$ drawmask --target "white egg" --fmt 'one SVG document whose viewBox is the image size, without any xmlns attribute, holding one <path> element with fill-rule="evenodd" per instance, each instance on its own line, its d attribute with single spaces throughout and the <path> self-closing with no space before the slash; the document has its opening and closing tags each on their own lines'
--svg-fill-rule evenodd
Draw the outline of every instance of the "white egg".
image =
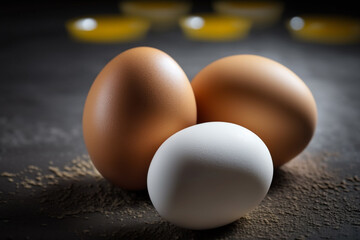
<svg viewBox="0 0 360 240">
<path fill-rule="evenodd" d="M 178 226 L 191 229 L 206 229 L 218 227 L 228 224 L 240 218 L 258 205 L 266 195 L 271 184 L 273 173 L 273 166 L 270 154 L 266 146 L 260 138 L 251 131 L 236 124 L 221 122 L 208 122 L 189 127 L 174 134 L 161 145 L 154 156 L 149 169 L 147 179 L 148 189 L 151 201 L 158 212 L 163 218 Z"/>
</svg>

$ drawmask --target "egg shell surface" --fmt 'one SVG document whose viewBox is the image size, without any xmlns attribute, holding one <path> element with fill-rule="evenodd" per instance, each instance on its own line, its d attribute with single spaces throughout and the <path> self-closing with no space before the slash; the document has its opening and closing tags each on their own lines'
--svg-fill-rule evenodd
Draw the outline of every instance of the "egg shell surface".
<svg viewBox="0 0 360 240">
<path fill-rule="evenodd" d="M 83 132 L 85 143 L 92 161 L 100 173 L 112 183 L 122 188 L 132 190 L 145 189 L 147 173 L 150 162 L 158 147 L 169 137 L 174 133 L 196 123 L 196 105 L 194 95 L 189 81 L 183 70 L 169 55 L 158 49 L 147 47 L 137 47 L 123 52 L 110 61 L 102 70 L 93 83 L 87 97 L 83 113 Z"/>
<path fill-rule="evenodd" d="M 266 144 L 272 156 L 274 166 L 278 167 L 289 161 L 303 151 L 310 141 L 314 133 L 317 120 L 317 111 L 315 101 L 310 90 L 298 76 L 288 68 L 277 62 L 264 57 L 253 55 L 235 55 L 220 59 L 208 65 L 197 74 L 191 82 L 196 99 L 198 112 L 198 122 L 221 121 L 236 123 L 250 130 L 259 136 Z"/>
<path fill-rule="evenodd" d="M 157 151 L 150 165 L 147 184 L 151 201 L 158 212 L 163 218 L 180 227 L 192 229 L 208 229 L 222 226 L 232 222 L 243 216 L 254 208 L 260 203 L 267 193 L 271 183 L 273 174 L 273 166 L 270 154 L 266 146 L 260 138 L 250 131 L 238 125 L 224 122 L 208 122 L 189 127 L 174 134 L 163 143 Z"/>
</svg>

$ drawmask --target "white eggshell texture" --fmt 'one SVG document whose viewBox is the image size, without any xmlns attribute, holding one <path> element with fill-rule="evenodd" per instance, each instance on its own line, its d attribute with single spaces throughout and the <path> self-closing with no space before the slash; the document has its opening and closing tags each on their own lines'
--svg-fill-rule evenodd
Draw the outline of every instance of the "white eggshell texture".
<svg viewBox="0 0 360 240">
<path fill-rule="evenodd" d="M 236 124 L 221 122 L 208 122 L 189 127 L 174 134 L 161 145 L 154 156 L 149 169 L 147 179 L 148 190 L 152 203 L 160 215 L 167 220 L 178 226 L 191 229 L 208 229 L 223 226 L 238 219 L 258 205 L 265 196 L 271 184 L 273 173 L 273 166 L 270 154 L 266 146 L 260 138 L 252 132 Z"/>
</svg>

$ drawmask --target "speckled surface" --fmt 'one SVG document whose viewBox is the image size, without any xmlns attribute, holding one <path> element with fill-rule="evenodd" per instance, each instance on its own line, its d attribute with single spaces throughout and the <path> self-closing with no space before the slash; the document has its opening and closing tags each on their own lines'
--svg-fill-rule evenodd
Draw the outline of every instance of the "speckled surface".
<svg viewBox="0 0 360 240">
<path fill-rule="evenodd" d="M 360 237 L 360 101 L 359 88 L 360 45 L 332 46 L 297 42 L 290 38 L 281 25 L 271 30 L 255 31 L 245 40 L 231 43 L 199 43 L 186 40 L 179 30 L 162 33 L 151 33 L 144 41 L 128 44 L 96 45 L 77 43 L 68 38 L 63 27 L 65 17 L 47 16 L 46 21 L 40 17 L 8 23 L 6 38 L 1 38 L 0 57 L 1 69 L 0 102 L 0 239 L 183 239 L 317 239 L 321 238 L 340 239 L 355 239 Z M 146 191 L 138 192 L 127 192 L 112 186 L 100 177 L 90 164 L 82 137 L 81 122 L 82 109 L 88 89 L 96 75 L 111 58 L 128 48 L 143 45 L 156 47 L 170 54 L 183 68 L 190 79 L 203 67 L 221 57 L 237 54 L 256 54 L 271 58 L 287 66 L 300 76 L 312 90 L 318 106 L 319 120 L 315 136 L 305 152 L 275 172 L 271 188 L 267 196 L 258 208 L 236 222 L 221 228 L 205 231 L 191 231 L 175 227 L 160 218 L 152 206 Z"/>
</svg>

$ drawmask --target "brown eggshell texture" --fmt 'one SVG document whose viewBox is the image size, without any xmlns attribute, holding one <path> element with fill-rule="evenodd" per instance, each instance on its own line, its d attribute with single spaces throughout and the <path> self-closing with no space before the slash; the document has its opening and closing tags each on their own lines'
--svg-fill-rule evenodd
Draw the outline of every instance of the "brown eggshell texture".
<svg viewBox="0 0 360 240">
<path fill-rule="evenodd" d="M 125 189 L 135 190 L 146 188 L 146 178 L 149 165 L 153 156 L 160 145 L 171 135 L 180 130 L 196 123 L 196 105 L 194 95 L 189 81 L 186 75 L 179 65 L 168 55 L 160 50 L 148 47 L 138 47 L 123 52 L 109 62 L 99 74 L 93 83 L 87 97 L 83 114 L 83 131 L 85 143 L 91 158 L 95 166 L 103 176 L 111 182 Z"/>
<path fill-rule="evenodd" d="M 235 55 L 218 60 L 212 63 L 199 72 L 191 82 L 197 103 L 198 113 L 198 122 L 217 121 L 222 121 L 236 123 L 252 131 L 260 137 L 267 146 L 272 156 L 274 166 L 278 167 L 292 159 L 304 149 L 311 139 L 315 130 L 317 118 L 317 113 L 315 101 L 309 89 L 299 77 L 286 67 L 272 60 L 263 57 L 252 55 Z"/>
</svg>

